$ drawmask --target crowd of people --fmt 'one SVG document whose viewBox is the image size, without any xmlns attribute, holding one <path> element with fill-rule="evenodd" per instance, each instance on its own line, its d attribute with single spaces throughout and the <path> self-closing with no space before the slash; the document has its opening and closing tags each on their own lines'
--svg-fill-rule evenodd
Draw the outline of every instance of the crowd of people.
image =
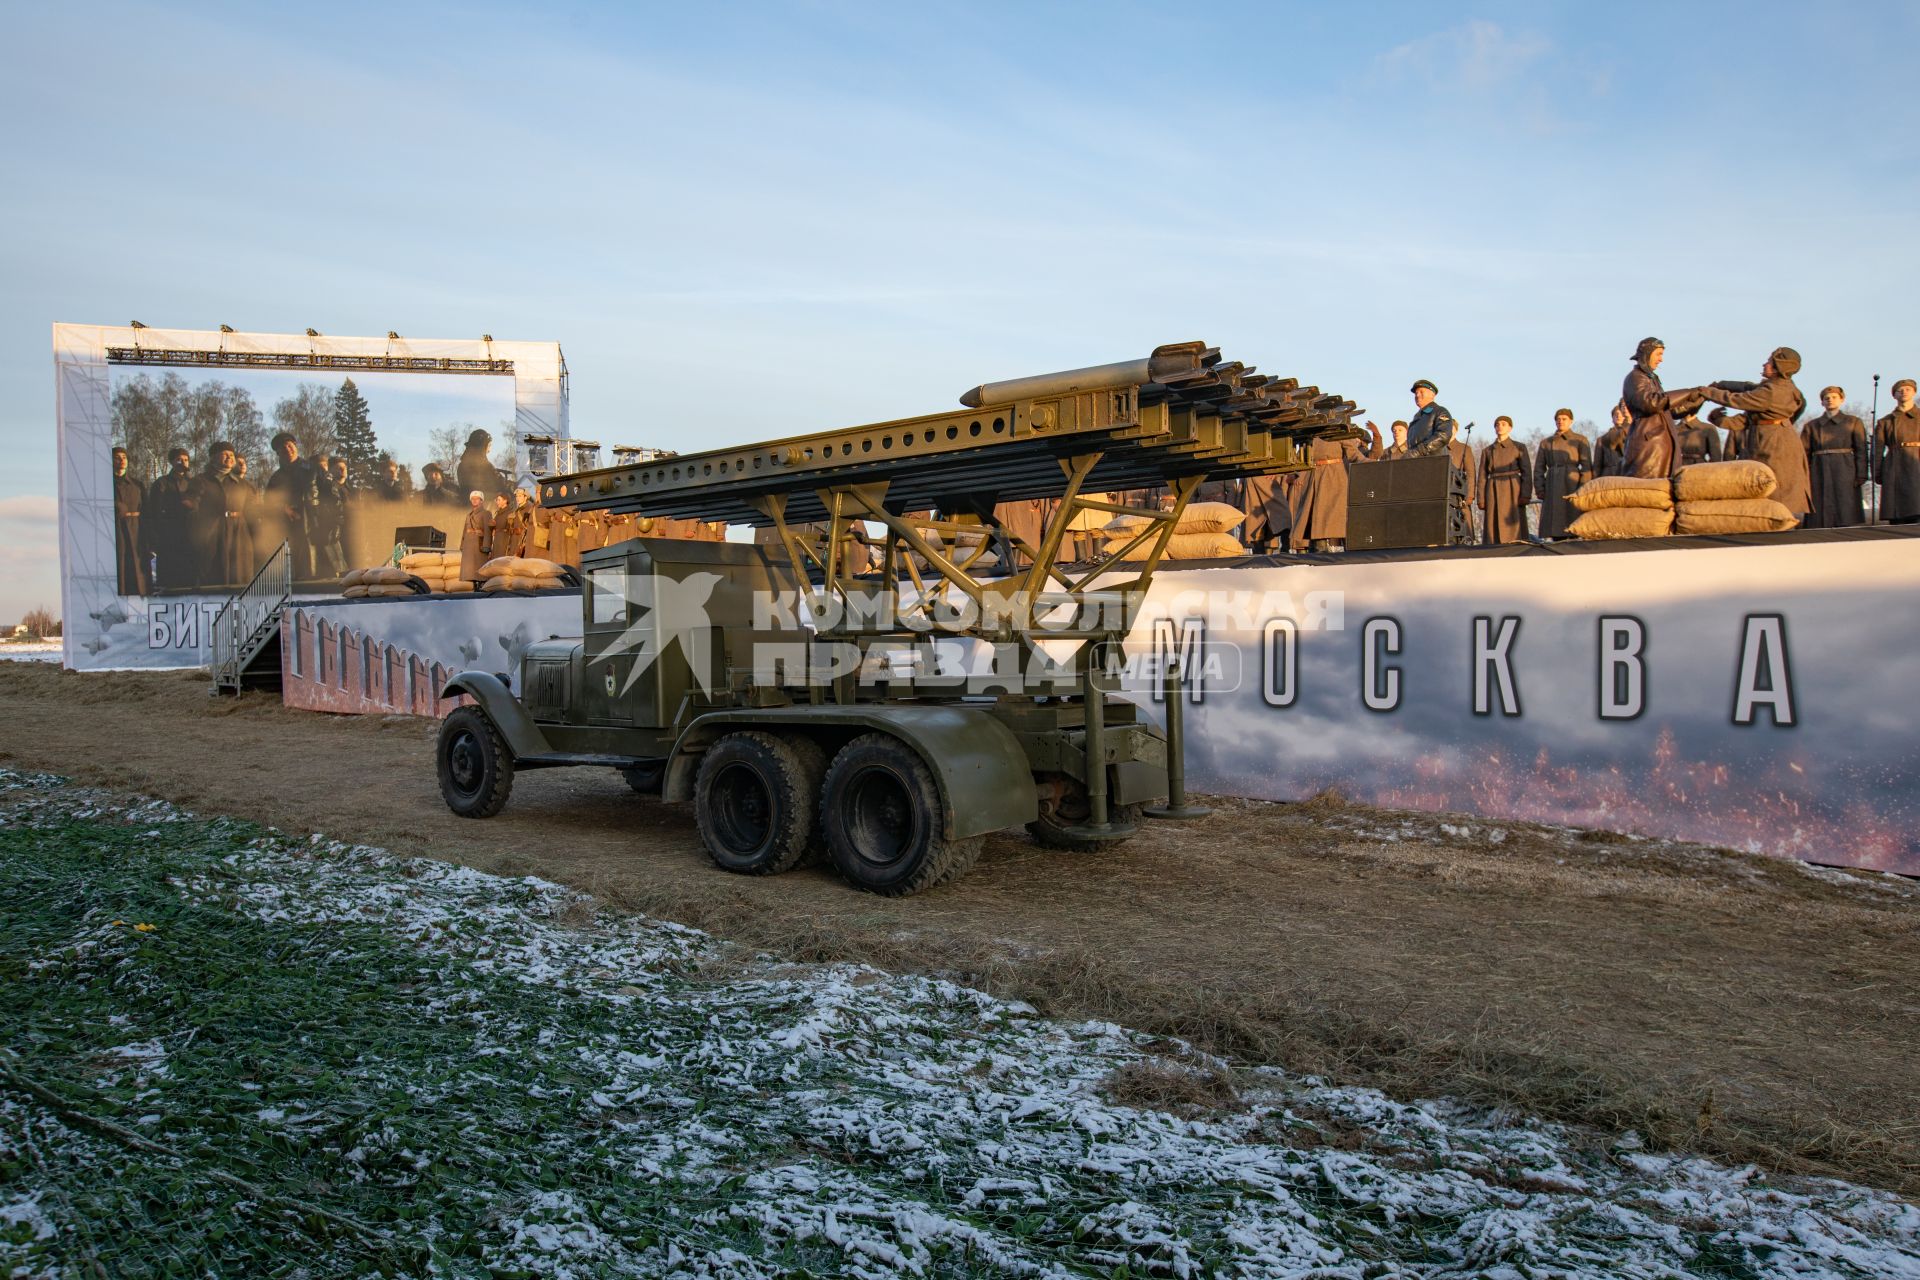
<svg viewBox="0 0 1920 1280">
<path fill-rule="evenodd" d="M 1494 419 L 1495 439 L 1474 454 L 1429 379 L 1412 383 L 1413 414 L 1391 424 L 1391 444 L 1372 421 L 1369 439 L 1312 442 L 1305 471 L 1209 486 L 1203 497 L 1237 503 L 1248 516 L 1241 537 L 1255 551 L 1330 551 L 1344 548 L 1351 469 L 1366 463 L 1447 453 L 1467 476 L 1465 503 L 1480 519 L 1468 521 L 1484 544 L 1564 539 L 1578 513 L 1568 498 L 1590 479 L 1612 475 L 1667 477 L 1690 463 L 1749 458 L 1767 465 L 1775 475 L 1774 497 L 1807 528 L 1838 528 L 1878 521 L 1897 524 L 1920 522 L 1920 418 L 1914 379 L 1902 378 L 1893 385 L 1894 407 L 1871 428 L 1844 410 L 1845 388 L 1828 385 L 1819 393 L 1823 413 L 1801 424 L 1808 405 L 1793 380 L 1803 363 L 1795 350 L 1780 346 L 1765 359 L 1757 381 L 1727 379 L 1685 389 L 1665 390 L 1658 371 L 1665 359 L 1665 343 L 1650 337 L 1637 346 L 1608 430 L 1594 440 L 1575 430 L 1572 410 L 1557 409 L 1554 430 L 1532 449 L 1513 438 L 1514 422 L 1507 414 Z M 1874 486 L 1875 512 L 1868 511 L 1869 484 Z"/>
</svg>

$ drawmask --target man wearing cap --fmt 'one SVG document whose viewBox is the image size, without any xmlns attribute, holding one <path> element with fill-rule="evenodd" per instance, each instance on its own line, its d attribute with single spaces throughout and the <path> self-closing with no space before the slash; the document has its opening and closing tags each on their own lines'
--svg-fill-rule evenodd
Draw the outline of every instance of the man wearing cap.
<svg viewBox="0 0 1920 1280">
<path fill-rule="evenodd" d="M 1411 456 L 1408 443 L 1409 437 L 1409 424 L 1403 420 L 1396 420 L 1391 425 L 1392 445 L 1388 446 L 1376 460 L 1399 460 Z"/>
<path fill-rule="evenodd" d="M 272 438 L 271 446 L 278 460 L 278 468 L 266 483 L 261 522 L 263 543 L 276 545 L 283 540 L 288 544 L 293 577 L 297 582 L 313 578 L 314 564 L 309 530 L 318 513 L 318 479 L 312 463 L 301 457 L 297 439 L 290 432 L 281 431 Z"/>
<path fill-rule="evenodd" d="M 1445 451 L 1453 437 L 1455 422 L 1449 411 L 1437 403 L 1437 389 L 1431 381 L 1421 378 L 1409 388 L 1417 406 L 1417 411 L 1409 421 L 1408 447 L 1411 456 L 1423 456 Z"/>
<path fill-rule="evenodd" d="M 1771 497 L 1803 520 L 1811 508 L 1806 452 L 1794 425 L 1805 411 L 1806 401 L 1791 378 L 1802 366 L 1801 356 L 1792 347 L 1777 347 L 1763 365 L 1761 382 L 1731 381 L 1716 382 L 1690 393 L 1674 392 L 1670 398 L 1697 395 L 1745 415 L 1745 425 L 1737 437 L 1737 456 L 1762 462 L 1773 470 L 1777 486 Z"/>
<path fill-rule="evenodd" d="M 1880 485 L 1879 512 L 1881 518 L 1891 523 L 1912 523 L 1920 520 L 1920 408 L 1916 407 L 1916 384 L 1912 378 L 1902 378 L 1893 385 L 1896 408 L 1878 422 L 1874 433 L 1876 482 Z"/>
<path fill-rule="evenodd" d="M 1844 389 L 1831 385 L 1820 392 L 1824 413 L 1806 424 L 1801 433 L 1807 456 L 1811 505 L 1805 527 L 1826 528 L 1855 526 L 1865 523 L 1861 491 L 1868 477 L 1867 431 L 1859 418 L 1840 412 L 1845 396 Z"/>
<path fill-rule="evenodd" d="M 1593 444 L 1593 477 L 1626 475 L 1626 453 L 1628 434 L 1632 416 L 1623 401 L 1616 403 L 1611 412 L 1612 426 Z"/>
<path fill-rule="evenodd" d="M 1623 382 L 1623 401 L 1631 417 L 1626 450 L 1626 475 L 1645 478 L 1666 478 L 1678 469 L 1680 455 L 1673 425 L 1673 415 L 1689 413 L 1703 402 L 1700 390 L 1666 392 L 1656 371 L 1664 359 L 1664 342 L 1654 336 L 1641 340 L 1634 355 L 1634 364 Z"/>
<path fill-rule="evenodd" d="M 1540 502 L 1538 521 L 1539 537 L 1549 540 L 1570 538 L 1569 527 L 1579 514 L 1567 499 L 1594 475 L 1591 444 L 1584 435 L 1572 430 L 1574 418 L 1571 409 L 1562 407 L 1555 414 L 1555 431 L 1539 444 L 1534 457 L 1531 489 L 1525 501 L 1536 495 Z"/>
<path fill-rule="evenodd" d="M 115 446 L 111 452 L 116 532 L 117 591 L 123 595 L 145 595 L 149 591 L 146 561 L 147 544 L 142 535 L 140 520 L 146 496 L 145 487 L 129 473 L 129 453 L 124 447 Z"/>
</svg>

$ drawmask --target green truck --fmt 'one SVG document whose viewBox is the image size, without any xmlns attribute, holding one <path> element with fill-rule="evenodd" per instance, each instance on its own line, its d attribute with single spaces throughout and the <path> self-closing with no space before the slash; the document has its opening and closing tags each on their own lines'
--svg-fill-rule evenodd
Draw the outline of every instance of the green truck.
<svg viewBox="0 0 1920 1280">
<path fill-rule="evenodd" d="M 692 804 L 706 851 L 723 870 L 772 874 L 824 855 L 853 886 L 886 895 L 912 894 L 963 874 L 990 832 L 1023 824 L 1042 844 L 1090 850 L 1129 838 L 1145 817 L 1197 817 L 1184 798 L 1179 697 L 1167 698 L 1164 731 L 1114 691 L 1119 651 L 1186 505 L 1205 480 L 1302 469 L 1311 437 L 1352 437 L 1355 405 L 1289 379 L 1265 377 L 1198 342 L 1161 346 L 1145 359 L 979 386 L 962 397 L 962 410 L 556 477 L 541 484 L 541 504 L 753 525 L 763 540 L 750 544 L 639 537 L 583 556 L 582 636 L 530 645 L 517 673 L 461 672 L 442 691 L 463 701 L 443 721 L 436 754 L 441 793 L 455 814 L 482 819 L 502 809 L 518 770 L 563 766 L 612 767 L 639 793 Z M 1089 516 L 1125 519 L 1128 532 L 1085 560 L 1070 559 L 1071 535 Z M 1023 533 L 1003 512 L 1038 499 L 1042 516 Z"/>
</svg>

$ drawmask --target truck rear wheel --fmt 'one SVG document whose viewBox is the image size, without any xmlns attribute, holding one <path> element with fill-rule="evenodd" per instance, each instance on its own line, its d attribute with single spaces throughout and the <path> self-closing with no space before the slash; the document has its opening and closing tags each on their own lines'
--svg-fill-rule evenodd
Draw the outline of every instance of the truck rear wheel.
<svg viewBox="0 0 1920 1280">
<path fill-rule="evenodd" d="M 858 737 L 834 755 L 822 789 L 821 818 L 830 857 L 840 873 L 858 888 L 889 896 L 913 894 L 959 876 L 976 860 L 984 838 L 955 839 L 948 834 L 937 782 L 930 768 L 914 749 L 888 734 L 874 733 Z"/>
<path fill-rule="evenodd" d="M 817 776 L 791 742 L 776 735 L 757 731 L 741 731 L 724 736 L 705 752 L 695 782 L 696 822 L 709 855 L 722 869 L 743 874 L 771 874 L 789 870 L 805 859 L 813 829 Z"/>
<path fill-rule="evenodd" d="M 498 814 L 510 795 L 515 771 L 511 753 L 496 727 L 483 711 L 474 706 L 462 706 L 452 711 L 442 722 L 437 748 L 437 770 L 442 795 L 451 811 L 461 817 L 481 819 Z"/>
</svg>

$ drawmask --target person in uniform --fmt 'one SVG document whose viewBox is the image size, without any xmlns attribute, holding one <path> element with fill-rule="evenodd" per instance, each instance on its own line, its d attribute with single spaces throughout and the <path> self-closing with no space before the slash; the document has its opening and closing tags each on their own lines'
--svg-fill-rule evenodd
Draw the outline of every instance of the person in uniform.
<svg viewBox="0 0 1920 1280">
<path fill-rule="evenodd" d="M 245 455 L 238 455 L 233 474 L 242 484 L 242 517 L 247 539 L 253 550 L 253 557 L 256 567 L 263 565 L 277 548 L 277 544 L 263 547 L 262 519 L 263 507 L 257 487 L 250 477 L 248 460 Z"/>
<path fill-rule="evenodd" d="M 606 530 L 604 520 L 604 513 L 598 510 L 591 510 L 578 513 L 576 543 L 578 556 L 583 556 L 586 552 L 598 549 L 606 545 Z"/>
<path fill-rule="evenodd" d="M 1511 439 L 1513 424 L 1510 417 L 1503 415 L 1495 419 L 1496 439 L 1483 450 L 1480 459 L 1477 499 L 1484 516 L 1484 543 L 1491 546 L 1527 541 L 1526 506 L 1533 499 L 1532 470 L 1525 445 Z M 1566 422 L 1570 425 L 1572 416 L 1568 412 Z M 1584 439 L 1575 433 L 1574 440 Z"/>
<path fill-rule="evenodd" d="M 1544 541 L 1569 538 L 1568 528 L 1579 513 L 1567 499 L 1594 474 L 1591 445 L 1585 436 L 1572 430 L 1573 415 L 1571 410 L 1563 407 L 1555 413 L 1555 432 L 1540 443 L 1534 457 L 1532 490 L 1540 500 L 1539 535 Z"/>
<path fill-rule="evenodd" d="M 1462 473 L 1465 478 L 1465 492 L 1457 500 L 1463 518 L 1466 540 L 1469 544 L 1475 541 L 1475 511 L 1479 497 L 1480 471 L 1472 447 L 1467 441 L 1456 436 L 1449 444 L 1448 448 L 1454 468 Z"/>
<path fill-rule="evenodd" d="M 117 590 L 122 595 L 144 595 L 148 593 L 147 547 L 143 539 L 140 521 L 146 498 L 144 486 L 128 473 L 129 459 L 126 448 L 114 447 L 111 454 L 114 497 Z"/>
<path fill-rule="evenodd" d="M 250 582 L 255 568 L 252 542 L 245 523 L 245 507 L 249 487 L 234 474 L 237 456 L 232 443 L 218 440 L 210 446 L 208 466 L 198 479 L 193 524 L 195 545 L 201 557 L 197 582 L 210 586 L 237 586 Z"/>
<path fill-rule="evenodd" d="M 460 538 L 461 578 L 471 583 L 479 582 L 479 568 L 491 558 L 490 543 L 492 524 L 485 494 L 476 489 L 469 493 L 469 506 L 464 522 Z"/>
<path fill-rule="evenodd" d="M 1745 415 L 1745 425 L 1738 440 L 1738 457 L 1763 462 L 1773 470 L 1777 486 L 1771 498 L 1803 520 L 1811 508 L 1806 451 L 1794 425 L 1805 411 L 1806 401 L 1791 378 L 1801 367 L 1801 357 L 1793 348 L 1779 347 L 1766 359 L 1760 382 L 1734 381 L 1717 382 L 1685 393 L 1689 398 L 1697 396 Z"/>
<path fill-rule="evenodd" d="M 312 463 L 300 457 L 298 443 L 293 434 L 283 431 L 273 437 L 271 445 L 279 464 L 267 482 L 258 524 L 264 541 L 275 544 L 285 541 L 289 548 L 292 576 L 297 582 L 314 578 L 313 525 L 318 516 L 318 484 L 316 471 Z"/>
<path fill-rule="evenodd" d="M 1004 568 L 1013 571 L 1030 567 L 1031 562 L 1027 553 L 1019 549 L 1014 539 L 1019 539 L 1037 551 L 1041 544 L 1053 504 L 1047 499 L 1027 499 L 996 504 L 993 517 L 1003 531 L 995 535 L 995 549 Z"/>
<path fill-rule="evenodd" d="M 1293 473 L 1279 474 L 1249 475 L 1243 488 L 1242 510 L 1247 516 L 1241 530 L 1242 542 L 1257 553 L 1285 552 L 1288 546 L 1288 536 L 1293 523 L 1287 483 Z"/>
<path fill-rule="evenodd" d="M 1437 388 L 1430 380 L 1420 378 L 1409 388 L 1416 404 L 1416 412 L 1409 421 L 1408 446 L 1410 456 L 1423 456 L 1444 451 L 1453 438 L 1456 423 L 1449 411 L 1437 403 Z"/>
<path fill-rule="evenodd" d="M 1674 425 L 1674 414 L 1688 414 L 1702 403 L 1698 390 L 1669 393 L 1664 389 L 1657 371 L 1665 356 L 1664 342 L 1653 336 L 1642 340 L 1634 354 L 1634 365 L 1624 379 L 1622 399 L 1631 416 L 1627 440 L 1625 474 L 1643 478 L 1668 478 L 1678 469 L 1680 456 Z"/>
<path fill-rule="evenodd" d="M 1920 408 L 1916 408 L 1916 384 L 1912 378 L 1902 378 L 1893 385 L 1896 407 L 1876 424 L 1874 436 L 1874 477 L 1879 488 L 1878 517 L 1890 523 L 1905 524 L 1920 521 Z"/>
<path fill-rule="evenodd" d="M 1724 453 L 1719 430 L 1715 425 L 1699 418 L 1696 405 L 1695 410 L 1684 415 L 1675 425 L 1675 434 L 1679 450 L 1681 466 L 1721 461 Z"/>
<path fill-rule="evenodd" d="M 470 492 L 477 489 L 490 501 L 494 495 L 504 492 L 506 485 L 499 472 L 488 459 L 492 436 L 479 428 L 470 433 L 456 469 L 456 482 L 458 490 Z"/>
<path fill-rule="evenodd" d="M 1380 451 L 1377 461 L 1398 460 L 1411 456 L 1408 444 L 1409 434 L 1409 424 L 1403 420 L 1396 420 L 1390 427 L 1392 443 Z"/>
<path fill-rule="evenodd" d="M 1619 401 L 1611 411 L 1611 427 L 1593 445 L 1593 474 L 1595 478 L 1626 474 L 1626 449 L 1631 416 L 1624 403 Z"/>
<path fill-rule="evenodd" d="M 372 495 L 385 502 L 398 503 L 407 496 L 406 485 L 401 481 L 399 465 L 391 456 L 383 455 L 379 458 L 378 470 L 372 489 Z"/>
<path fill-rule="evenodd" d="M 197 505 L 198 482 L 190 471 L 190 455 L 186 449 L 176 447 L 168 452 L 170 470 L 148 488 L 142 510 L 142 530 L 151 554 L 150 589 L 177 589 L 194 585 L 199 564 L 193 550 L 192 518 Z"/>
<path fill-rule="evenodd" d="M 464 508 L 466 504 L 454 487 L 447 484 L 444 471 L 439 464 L 430 462 L 422 468 L 423 485 L 419 493 L 420 500 L 430 508 L 436 507 Z"/>
<path fill-rule="evenodd" d="M 337 515 L 335 525 L 338 553 L 343 572 L 354 565 L 365 553 L 361 547 L 362 524 L 360 506 L 364 493 L 350 478 L 347 460 L 343 457 L 337 456 L 330 459 L 330 476 L 333 485 Z"/>
<path fill-rule="evenodd" d="M 1376 429 L 1374 441 L 1312 439 L 1308 454 L 1310 466 L 1297 500 L 1294 519 L 1294 539 L 1319 552 L 1343 549 L 1347 533 L 1349 486 L 1349 468 L 1355 462 L 1371 457 L 1378 447 L 1379 436 Z M 1433 453 L 1445 447 L 1443 442 Z M 1451 430 L 1450 418 L 1446 430 Z"/>
<path fill-rule="evenodd" d="M 1859 418 L 1840 412 L 1846 396 L 1839 386 L 1827 386 L 1819 395 L 1825 412 L 1802 427 L 1801 436 L 1806 451 L 1809 480 L 1810 508 L 1804 527 L 1823 528 L 1851 527 L 1865 523 L 1863 490 L 1869 474 L 1867 429 Z"/>
</svg>

